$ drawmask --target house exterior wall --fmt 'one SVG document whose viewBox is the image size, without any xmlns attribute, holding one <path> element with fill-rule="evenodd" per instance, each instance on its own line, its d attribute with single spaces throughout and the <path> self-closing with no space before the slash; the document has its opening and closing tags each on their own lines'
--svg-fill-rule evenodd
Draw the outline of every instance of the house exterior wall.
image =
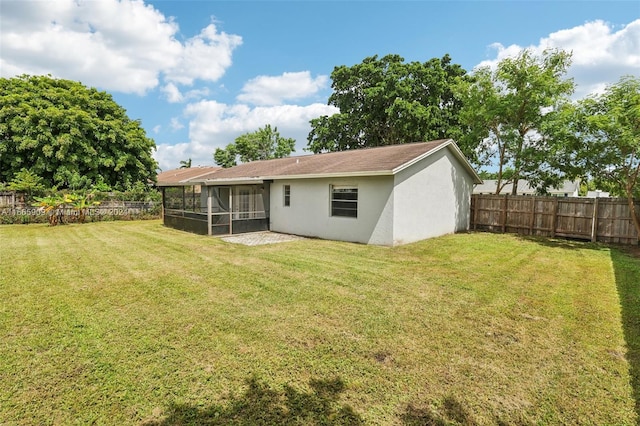
<svg viewBox="0 0 640 426">
<path fill-rule="evenodd" d="M 290 180 L 275 180 L 271 185 L 270 210 L 270 227 L 272 231 L 326 239 L 381 245 L 393 245 L 393 176 L 373 176 L 371 177 L 302 179 Z M 358 218 L 331 216 L 331 185 L 354 186 L 358 188 Z M 284 207 L 284 185 L 290 185 L 290 206 Z"/>
<path fill-rule="evenodd" d="M 404 244 L 468 229 L 469 225 L 470 205 L 471 194 L 473 189 L 473 178 L 451 152 L 447 149 L 443 149 L 411 166 L 395 175 L 395 188 L 393 196 L 394 213 L 393 224 L 393 245 Z"/>
</svg>

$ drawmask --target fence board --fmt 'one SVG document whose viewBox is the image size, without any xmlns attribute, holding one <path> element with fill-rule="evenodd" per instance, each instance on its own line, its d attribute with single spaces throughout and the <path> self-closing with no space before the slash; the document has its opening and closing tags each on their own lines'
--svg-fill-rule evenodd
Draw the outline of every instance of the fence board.
<svg viewBox="0 0 640 426">
<path fill-rule="evenodd" d="M 597 242 L 628 244 L 638 244 L 638 236 L 630 214 L 630 210 L 626 199 L 612 198 L 575 198 L 487 195 L 472 195 L 471 229 L 489 231 L 553 237 L 557 236 Z M 636 206 L 640 212 L 640 200 L 636 200 Z"/>
</svg>

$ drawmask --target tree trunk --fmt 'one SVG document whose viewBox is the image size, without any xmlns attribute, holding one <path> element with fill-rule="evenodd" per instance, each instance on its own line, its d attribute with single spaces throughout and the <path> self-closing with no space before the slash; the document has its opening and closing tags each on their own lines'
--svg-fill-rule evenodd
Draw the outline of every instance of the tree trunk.
<svg viewBox="0 0 640 426">
<path fill-rule="evenodd" d="M 518 185 L 520 178 L 519 179 L 520 173 L 520 168 L 518 164 L 511 179 L 512 183 L 512 188 L 511 195 L 515 196 L 516 194 L 517 196 Z"/>
<path fill-rule="evenodd" d="M 628 191 L 627 194 L 627 199 L 630 211 L 630 215 L 635 227 L 637 234 L 638 238 L 637 236 L 638 241 L 640 241 L 640 219 L 636 210 L 633 195 L 633 193 Z"/>
<path fill-rule="evenodd" d="M 496 191 L 495 195 L 499 195 L 503 187 L 502 183 L 503 179 L 503 171 L 505 152 L 505 145 L 501 143 L 500 139 L 498 136 L 499 154 L 499 163 L 498 178 L 496 182 Z M 497 129 L 494 129 L 494 133 L 497 135 L 499 134 Z"/>
<path fill-rule="evenodd" d="M 512 194 L 513 196 L 517 195 L 518 184 L 520 172 L 522 167 L 522 154 L 524 143 L 524 138 L 527 132 L 526 128 L 519 131 L 520 136 L 518 142 L 517 151 L 514 163 L 514 174 L 512 179 L 513 183 L 512 190 Z"/>
</svg>

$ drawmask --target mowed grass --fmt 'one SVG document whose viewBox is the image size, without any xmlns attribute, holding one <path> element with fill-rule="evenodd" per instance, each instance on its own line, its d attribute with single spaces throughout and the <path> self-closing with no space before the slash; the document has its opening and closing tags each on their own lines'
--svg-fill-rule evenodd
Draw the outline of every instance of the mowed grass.
<svg viewBox="0 0 640 426">
<path fill-rule="evenodd" d="M 440 424 L 591 424 L 632 425 L 637 423 L 640 332 L 633 332 L 640 314 L 628 301 L 640 294 L 640 260 L 600 245 L 528 239 L 510 235 L 456 234 L 396 248 L 387 248 L 318 240 L 249 247 L 165 228 L 157 221 L 98 223 L 52 227 L 33 225 L 0 226 L 0 424 L 239 424 L 338 424 L 407 425 Z"/>
</svg>

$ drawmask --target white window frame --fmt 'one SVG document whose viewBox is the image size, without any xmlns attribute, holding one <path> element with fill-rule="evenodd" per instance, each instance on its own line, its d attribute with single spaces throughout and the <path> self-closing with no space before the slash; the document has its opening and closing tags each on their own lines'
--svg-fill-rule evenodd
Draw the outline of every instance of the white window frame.
<svg viewBox="0 0 640 426">
<path fill-rule="evenodd" d="M 357 186 L 353 185 L 330 185 L 330 217 L 340 217 L 357 219 L 358 217 L 359 192 Z M 355 200 L 353 200 L 342 198 L 334 198 L 334 194 L 340 194 L 342 193 L 355 193 Z M 349 209 L 337 207 L 334 206 L 334 202 L 339 203 L 351 203 L 355 204 L 355 209 Z M 338 211 L 349 212 L 355 212 L 355 215 L 347 214 L 337 214 L 336 208 Z"/>
<path fill-rule="evenodd" d="M 289 185 L 283 185 L 283 206 L 286 207 L 290 207 L 291 203 L 291 186 Z"/>
</svg>

